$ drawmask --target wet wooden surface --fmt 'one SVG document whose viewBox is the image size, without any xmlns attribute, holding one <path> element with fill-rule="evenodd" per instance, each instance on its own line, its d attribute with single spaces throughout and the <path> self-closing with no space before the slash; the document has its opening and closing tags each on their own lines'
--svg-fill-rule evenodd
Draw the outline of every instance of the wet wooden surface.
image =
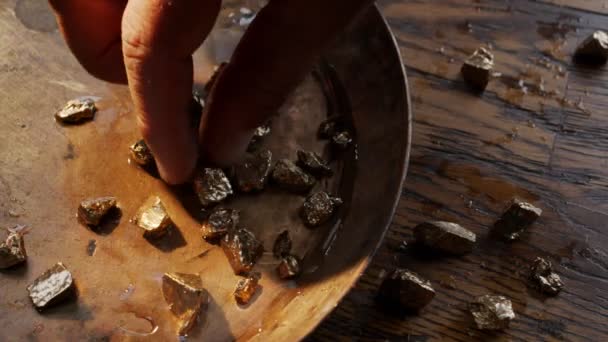
<svg viewBox="0 0 608 342">
<path fill-rule="evenodd" d="M 409 172 L 400 202 L 386 241 L 356 287 L 313 334 L 310 340 L 385 340 L 398 341 L 538 340 L 597 341 L 608 340 L 608 188 L 608 138 L 608 88 L 606 67 L 592 69 L 575 66 L 570 59 L 578 42 L 594 30 L 608 28 L 608 4 L 603 1 L 510 1 L 454 0 L 450 1 L 380 1 L 381 7 L 396 35 L 408 73 L 414 108 L 413 144 Z M 478 245 L 472 254 L 458 258 L 427 258 L 411 252 L 398 253 L 395 247 L 402 241 L 412 239 L 412 226 L 430 219 L 450 220 L 460 223 L 478 234 Z M 438 295 L 419 315 L 399 317 L 381 312 L 374 303 L 374 296 L 384 274 L 397 266 L 408 268 L 430 279 Z M 526 199 L 544 209 L 543 216 L 520 241 L 509 244 L 495 242 L 487 233 L 506 202 L 514 195 Z M 517 317 L 508 330 L 498 334 L 487 334 L 473 329 L 465 304 L 476 296 L 487 293 L 502 294 L 512 298 Z M 459 71 L 463 59 L 480 45 L 490 45 L 495 55 L 495 71 L 503 74 L 493 80 L 482 96 L 473 95 L 463 84 Z M 565 283 L 565 289 L 555 298 L 542 297 L 526 286 L 526 270 L 537 255 L 549 258 Z"/>
</svg>

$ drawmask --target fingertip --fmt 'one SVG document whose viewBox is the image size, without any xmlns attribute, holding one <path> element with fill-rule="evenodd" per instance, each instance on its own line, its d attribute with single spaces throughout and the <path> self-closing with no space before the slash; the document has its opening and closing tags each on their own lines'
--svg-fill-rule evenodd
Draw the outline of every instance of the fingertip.
<svg viewBox="0 0 608 342">
<path fill-rule="evenodd" d="M 187 162 L 181 167 L 177 167 L 178 165 L 174 164 L 170 164 L 159 162 L 158 161 L 157 165 L 159 173 L 161 177 L 167 184 L 172 185 L 178 185 L 183 184 L 189 181 L 192 177 L 194 173 L 196 162 Z"/>
<path fill-rule="evenodd" d="M 177 132 L 160 130 L 155 131 L 143 130 L 142 134 L 154 156 L 159 174 L 164 181 L 171 185 L 178 185 L 188 182 L 192 177 L 194 173 L 198 159 L 197 146 L 194 134 L 181 134 Z"/>
</svg>

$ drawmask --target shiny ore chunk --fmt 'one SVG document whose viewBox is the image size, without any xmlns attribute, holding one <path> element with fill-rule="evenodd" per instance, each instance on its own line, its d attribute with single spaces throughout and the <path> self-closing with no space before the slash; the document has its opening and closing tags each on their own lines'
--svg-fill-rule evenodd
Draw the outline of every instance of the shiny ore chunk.
<svg viewBox="0 0 608 342">
<path fill-rule="evenodd" d="M 216 168 L 204 168 L 196 174 L 194 181 L 194 189 L 203 207 L 208 207 L 224 200 L 233 193 L 231 185 L 223 170 Z"/>
<path fill-rule="evenodd" d="M 55 113 L 55 119 L 59 122 L 66 124 L 78 124 L 93 119 L 95 114 L 97 110 L 94 99 L 84 97 L 68 101 L 66 105 Z"/>
<path fill-rule="evenodd" d="M 164 205 L 158 196 L 151 196 L 140 208 L 133 220 L 140 228 L 144 229 L 144 237 L 155 239 L 164 236 L 167 232 L 169 227 L 173 226 L 173 222 L 166 210 Z"/>
<path fill-rule="evenodd" d="M 428 280 L 424 279 L 417 274 L 411 271 L 405 269 L 397 268 L 384 279 L 380 287 L 378 297 L 383 303 L 392 306 L 396 305 L 403 309 L 411 311 L 418 311 L 428 304 L 435 297 L 435 291 Z"/>
<path fill-rule="evenodd" d="M 238 189 L 242 192 L 260 191 L 264 189 L 266 183 L 271 170 L 272 160 L 272 152 L 266 149 L 264 149 L 254 153 L 249 153 L 245 156 L 245 160 L 242 164 L 238 165 L 234 168 L 234 174 Z"/>
<path fill-rule="evenodd" d="M 344 150 L 348 148 L 351 144 L 353 140 L 351 134 L 347 131 L 342 131 L 337 133 L 330 139 L 333 145 L 333 146 L 340 150 Z"/>
<path fill-rule="evenodd" d="M 319 191 L 308 196 L 304 202 L 300 210 L 300 215 L 306 225 L 311 228 L 319 226 L 326 222 L 333 216 L 335 209 L 342 204 L 342 200 L 337 197 L 333 197 L 323 191 Z"/>
<path fill-rule="evenodd" d="M 240 275 L 245 274 L 251 271 L 256 262 L 261 256 L 264 250 L 262 244 L 257 239 L 253 233 L 246 229 L 242 228 L 230 232 L 221 240 L 221 246 L 235 274 Z"/>
<path fill-rule="evenodd" d="M 87 199 L 82 201 L 79 206 L 78 211 L 78 218 L 80 222 L 86 225 L 93 226 L 98 226 L 102 220 L 112 209 L 116 208 L 117 202 L 116 197 L 110 196 L 102 197 Z"/>
<path fill-rule="evenodd" d="M 457 255 L 462 255 L 471 252 L 476 241 L 476 235 L 467 229 L 455 223 L 439 221 L 430 221 L 418 225 L 414 229 L 414 236 L 417 243 L 423 246 L 446 253 Z"/>
<path fill-rule="evenodd" d="M 469 304 L 469 309 L 472 315 L 478 329 L 485 330 L 502 330 L 508 328 L 511 321 L 515 318 L 515 314 L 512 308 L 512 304 L 510 300 L 503 296 L 495 295 L 484 295 L 475 299 L 475 301 Z"/>
<path fill-rule="evenodd" d="M 180 320 L 178 324 L 178 334 L 183 335 L 187 334 L 189 330 L 193 327 L 200 312 L 203 306 L 207 301 L 207 293 L 203 287 L 200 276 L 195 274 L 175 273 L 164 273 L 162 280 L 162 291 L 164 299 L 169 306 L 172 313 Z"/>
<path fill-rule="evenodd" d="M 292 192 L 301 193 L 307 193 L 316 183 L 316 179 L 304 171 L 288 159 L 279 159 L 271 173 L 272 180 L 280 187 Z"/>
<path fill-rule="evenodd" d="M 314 176 L 318 177 L 333 176 L 333 171 L 323 159 L 317 153 L 313 152 L 309 152 L 298 150 L 297 155 L 298 158 L 297 165 Z"/>
<path fill-rule="evenodd" d="M 301 271 L 300 262 L 298 258 L 293 255 L 285 255 L 277 267 L 277 273 L 281 279 L 289 279 L 294 278 L 300 275 Z"/>
<path fill-rule="evenodd" d="M 140 139 L 132 145 L 130 146 L 129 151 L 131 160 L 140 166 L 144 167 L 148 167 L 154 164 L 155 162 L 154 158 L 149 148 L 144 140 Z"/>
<path fill-rule="evenodd" d="M 533 287 L 535 287 L 545 294 L 554 296 L 560 292 L 564 285 L 559 276 L 553 271 L 551 262 L 543 258 L 537 257 L 534 262 L 531 268 L 530 280 L 531 280 Z"/>
<path fill-rule="evenodd" d="M 461 72 L 466 83 L 476 90 L 483 91 L 489 82 L 490 78 L 490 74 L 494 65 L 494 57 L 492 53 L 483 47 L 480 47 L 470 56 L 466 59 L 461 69 Z"/>
<path fill-rule="evenodd" d="M 594 64 L 597 63 L 605 63 L 608 58 L 608 35 L 605 31 L 596 31 L 588 37 L 580 44 L 576 50 L 575 55 L 576 60 L 580 62 L 586 62 Z"/>
<path fill-rule="evenodd" d="M 493 229 L 494 234 L 508 241 L 518 239 L 521 234 L 527 228 L 542 214 L 542 210 L 529 203 L 514 198 L 507 209 L 502 215 L 500 219 L 495 222 Z"/>
<path fill-rule="evenodd" d="M 255 294 L 259 287 L 259 283 L 260 273 L 255 273 L 250 275 L 245 278 L 239 280 L 235 289 L 234 294 L 235 300 L 241 305 L 245 305 L 249 303 L 252 298 Z"/>
<path fill-rule="evenodd" d="M 240 215 L 238 210 L 220 207 L 215 207 L 212 211 L 206 221 L 202 226 L 201 230 L 204 239 L 209 242 L 216 242 L 230 231 L 235 230 L 239 222 Z"/>
<path fill-rule="evenodd" d="M 11 267 L 21 263 L 25 262 L 27 258 L 27 254 L 25 249 L 24 242 L 23 233 L 19 231 L 11 231 L 4 242 L 0 243 L 0 269 L 3 269 Z"/>
<path fill-rule="evenodd" d="M 60 262 L 59 262 L 34 280 L 34 282 L 27 287 L 31 301 L 37 310 L 42 310 L 64 300 L 74 294 L 74 283 L 72 275 L 68 269 Z"/>
</svg>

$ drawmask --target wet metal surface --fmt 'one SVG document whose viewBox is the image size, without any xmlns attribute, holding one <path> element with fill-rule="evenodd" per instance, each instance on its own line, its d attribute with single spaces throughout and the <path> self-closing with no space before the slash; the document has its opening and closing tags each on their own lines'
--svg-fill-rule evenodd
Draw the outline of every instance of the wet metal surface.
<svg viewBox="0 0 608 342">
<path fill-rule="evenodd" d="M 190 331 L 189 338 L 216 340 L 294 340 L 307 334 L 337 303 L 359 276 L 378 244 L 390 220 L 403 178 L 409 138 L 408 104 L 404 76 L 396 48 L 379 13 L 373 8 L 329 50 L 324 59 L 333 66 L 344 92 L 353 104 L 347 120 L 358 147 L 358 161 L 353 147 L 331 162 L 335 176 L 318 181 L 314 190 L 323 190 L 345 200 L 335 215 L 340 223 L 320 226 L 313 232 L 305 227 L 298 214 L 304 198 L 270 186 L 263 193 L 231 196 L 222 205 L 241 211 L 241 225 L 251 230 L 267 250 L 252 270 L 261 272 L 261 290 L 245 309 L 236 304 L 233 292 L 238 279 L 220 247 L 204 242 L 199 229 L 205 218 L 192 188 L 171 188 L 129 161 L 129 147 L 140 138 L 127 87 L 99 82 L 86 73 L 72 56 L 56 30 L 51 33 L 35 32 L 23 26 L 10 10 L 0 11 L 0 26 L 7 34 L 0 35 L 0 46 L 8 47 L 0 66 L 0 86 L 12 92 L 2 99 L 0 146 L 0 168 L 0 203 L 20 216 L 4 216 L 9 224 L 28 223 L 33 229 L 27 236 L 28 266 L 0 274 L 0 340 L 27 339 L 34 329 L 39 340 L 136 339 L 152 333 L 152 339 L 169 340 L 175 338 L 175 318 L 162 298 L 162 275 L 168 272 L 199 274 L 209 297 L 205 318 Z M 274 159 L 296 160 L 297 149 L 312 151 L 330 161 L 327 141 L 315 139 L 318 126 L 328 116 L 327 103 L 321 83 L 312 76 L 307 77 L 272 122 L 272 133 L 261 140 L 261 147 L 271 149 Z M 78 300 L 61 303 L 42 315 L 37 314 L 24 293 L 25 287 L 57 260 L 68 265 L 78 288 Z M 212 74 L 214 66 L 227 59 L 244 28 L 220 20 L 218 28 L 194 55 L 196 89 L 201 89 Z M 119 199 L 124 218 L 101 233 L 80 227 L 74 213 L 81 200 L 97 194 L 111 194 Z M 142 229 L 129 222 L 148 197 L 154 195 L 160 198 L 175 227 L 154 242 L 142 238 Z M 85 96 L 98 95 L 96 119 L 79 126 L 60 126 L 54 121 L 53 113 L 70 99 Z M 291 253 L 301 258 L 302 275 L 295 280 L 281 281 L 275 271 L 280 261 L 270 255 L 276 235 L 288 228 L 293 242 Z M 239 11 L 242 4 L 228 1 L 221 15 Z M 97 240 L 93 257 L 86 254 L 89 240 Z M 70 143 L 74 152 L 72 158 L 63 159 Z M 23 319 L 15 320 L 6 313 L 16 312 Z M 42 323 L 45 329 L 35 328 L 33 321 Z M 6 8 L 14 8 L 15 1 L 8 0 Z"/>
</svg>

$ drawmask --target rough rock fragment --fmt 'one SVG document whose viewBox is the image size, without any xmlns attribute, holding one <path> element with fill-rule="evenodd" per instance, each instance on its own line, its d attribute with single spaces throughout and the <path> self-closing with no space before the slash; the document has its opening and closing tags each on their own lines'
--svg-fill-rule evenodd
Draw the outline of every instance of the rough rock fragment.
<svg viewBox="0 0 608 342">
<path fill-rule="evenodd" d="M 143 139 L 142 138 L 129 147 L 129 151 L 130 159 L 137 164 L 145 168 L 154 165 L 155 161 L 151 151 Z"/>
<path fill-rule="evenodd" d="M 308 174 L 288 159 L 279 159 L 271 173 L 272 180 L 280 187 L 292 192 L 303 193 L 310 191 L 316 182 L 315 178 Z"/>
<path fill-rule="evenodd" d="M 508 241 L 516 240 L 521 234 L 527 228 L 542 214 L 542 210 L 529 203 L 517 199 L 513 199 L 506 211 L 502 215 L 500 219 L 496 221 L 493 228 L 493 232 L 500 237 Z"/>
<path fill-rule="evenodd" d="M 534 262 L 531 268 L 530 280 L 532 283 L 533 287 L 537 288 L 540 291 L 548 295 L 556 295 L 560 292 L 563 287 L 563 283 L 560 277 L 553 271 L 551 262 L 543 258 L 537 257 Z"/>
<path fill-rule="evenodd" d="M 242 228 L 230 232 L 221 240 L 221 246 L 235 274 L 240 275 L 245 274 L 251 271 L 256 262 L 261 256 L 264 250 L 262 244 L 257 239 L 253 233 L 246 229 Z"/>
<path fill-rule="evenodd" d="M 235 180 L 239 191 L 244 192 L 260 191 L 263 190 L 266 184 L 271 170 L 272 160 L 272 152 L 266 149 L 264 149 L 253 153 L 249 153 L 246 155 L 243 163 L 235 166 L 234 171 Z"/>
<path fill-rule="evenodd" d="M 292 246 L 292 241 L 289 235 L 289 231 L 285 230 L 279 234 L 276 239 L 273 246 L 273 254 L 276 258 L 280 258 L 285 256 L 289 254 L 291 250 Z"/>
<path fill-rule="evenodd" d="M 158 196 L 151 196 L 139 209 L 137 214 L 133 219 L 134 223 L 144 230 L 144 237 L 155 239 L 164 236 L 167 232 L 169 227 L 173 226 L 173 222 L 168 214 L 164 205 Z"/>
<path fill-rule="evenodd" d="M 238 210 L 219 207 L 214 208 L 201 228 L 203 237 L 207 242 L 216 242 L 230 231 L 235 230 L 239 222 L 240 215 Z"/>
<path fill-rule="evenodd" d="M 214 204 L 216 204 L 224 200 L 233 193 L 231 185 L 223 170 L 216 168 L 204 168 L 198 171 L 194 179 L 194 189 L 203 207 L 208 207 Z"/>
<path fill-rule="evenodd" d="M 267 123 L 263 125 L 256 128 L 247 148 L 249 152 L 255 151 L 260 145 L 264 137 L 268 136 L 271 132 L 271 128 L 270 123 Z"/>
<path fill-rule="evenodd" d="M 461 69 L 461 72 L 466 83 L 476 90 L 483 91 L 489 82 L 492 69 L 494 65 L 494 57 L 492 53 L 483 47 L 480 47 L 470 56 L 466 59 Z"/>
<path fill-rule="evenodd" d="M 190 329 L 194 326 L 203 306 L 207 301 L 207 293 L 203 287 L 200 276 L 194 274 L 176 273 L 164 273 L 162 280 L 162 291 L 165 300 L 170 307 L 171 312 L 179 319 L 177 331 L 179 335 L 186 335 Z"/>
<path fill-rule="evenodd" d="M 66 124 L 77 124 L 85 122 L 93 119 L 97 110 L 94 99 L 84 97 L 83 98 L 79 98 L 68 101 L 66 105 L 55 113 L 55 119 L 59 122 Z"/>
<path fill-rule="evenodd" d="M 234 294 L 236 300 L 239 304 L 244 305 L 248 304 L 255 294 L 259 287 L 259 280 L 261 275 L 258 273 L 254 273 L 244 278 L 239 280 L 235 289 Z"/>
<path fill-rule="evenodd" d="M 504 296 L 494 295 L 484 295 L 475 299 L 475 301 L 469 304 L 469 309 L 474 319 L 477 328 L 483 330 L 502 330 L 507 328 L 512 320 L 516 317 L 513 311 L 511 301 Z"/>
<path fill-rule="evenodd" d="M 340 131 L 342 132 L 338 132 L 332 136 L 331 141 L 333 146 L 337 148 L 339 150 L 344 150 L 348 148 L 351 144 L 353 140 L 352 137 L 351 133 L 347 131 Z"/>
<path fill-rule="evenodd" d="M 31 301 L 37 310 L 42 310 L 64 300 L 74 294 L 74 283 L 71 272 L 60 262 L 59 262 L 34 280 L 34 282 L 27 287 Z"/>
<path fill-rule="evenodd" d="M 297 153 L 298 160 L 296 164 L 304 170 L 317 177 L 328 177 L 333 175 L 333 171 L 322 158 L 321 156 L 314 152 L 309 152 L 298 150 Z"/>
<path fill-rule="evenodd" d="M 384 304 L 391 306 L 397 306 L 403 309 L 413 311 L 419 310 L 428 304 L 435 297 L 435 292 L 430 282 L 422 278 L 417 274 L 409 270 L 397 268 L 385 278 L 379 290 L 378 299 Z"/>
<path fill-rule="evenodd" d="M 414 236 L 417 243 L 426 247 L 450 254 L 461 255 L 471 252 L 476 240 L 476 235 L 472 232 L 455 223 L 439 221 L 430 221 L 418 225 L 414 229 Z"/>
<path fill-rule="evenodd" d="M 605 31 L 596 31 L 588 37 L 580 44 L 576 50 L 575 55 L 576 60 L 580 62 L 599 63 L 605 63 L 608 58 L 608 35 Z"/>
<path fill-rule="evenodd" d="M 117 202 L 116 197 L 106 196 L 107 197 L 102 197 L 87 199 L 82 201 L 79 206 L 78 211 L 78 218 L 80 222 L 86 225 L 93 226 L 98 226 L 102 220 L 112 209 L 116 208 Z"/>
<path fill-rule="evenodd" d="M 328 221 L 333 216 L 335 209 L 342 204 L 342 200 L 337 197 L 333 197 L 323 191 L 319 191 L 312 194 L 307 197 L 302 206 L 300 211 L 300 215 L 304 222 L 309 227 L 316 227 Z"/>
<path fill-rule="evenodd" d="M 24 231 L 25 227 L 20 225 L 17 229 L 11 230 L 9 228 L 9 234 L 4 242 L 0 243 L 0 269 L 8 268 L 24 262 L 26 261 L 27 257 L 26 249 L 25 249 L 23 236 L 25 233 Z"/>
<path fill-rule="evenodd" d="M 300 275 L 301 271 L 300 262 L 298 258 L 293 255 L 285 255 L 277 267 L 277 273 L 281 279 L 289 279 L 294 278 Z"/>
</svg>

